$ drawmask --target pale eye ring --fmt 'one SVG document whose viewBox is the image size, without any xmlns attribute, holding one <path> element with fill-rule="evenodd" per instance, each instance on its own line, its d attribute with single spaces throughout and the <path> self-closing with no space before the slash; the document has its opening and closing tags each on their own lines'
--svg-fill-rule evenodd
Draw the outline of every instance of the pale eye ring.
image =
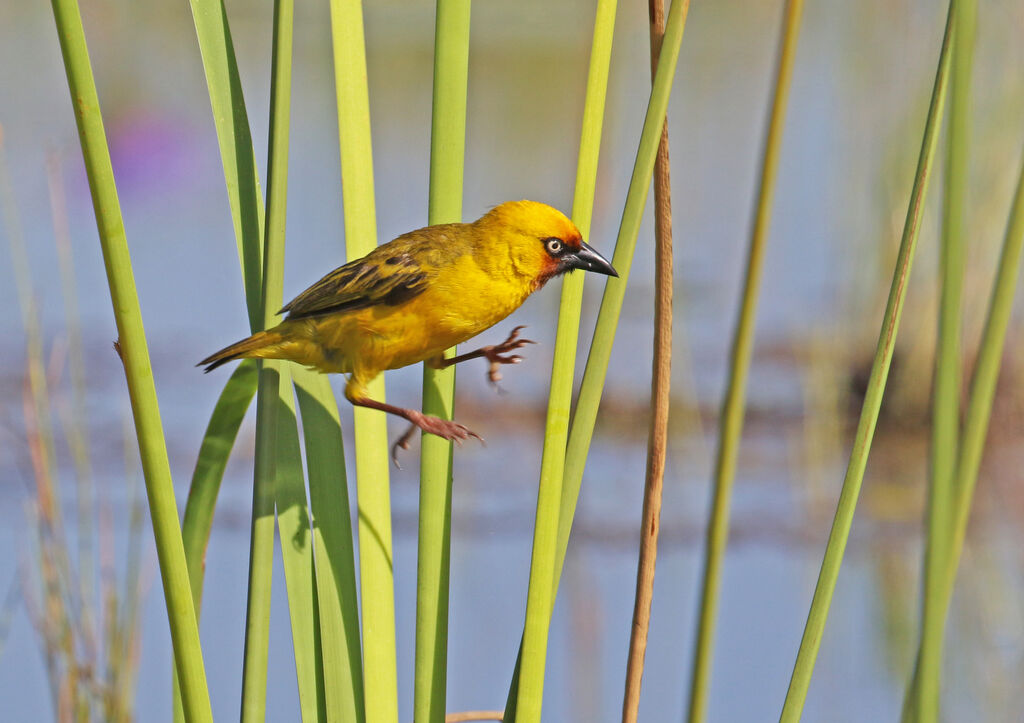
<svg viewBox="0 0 1024 723">
<path fill-rule="evenodd" d="M 552 237 L 545 240 L 545 248 L 550 255 L 555 256 L 562 252 L 564 245 L 560 239 Z"/>
</svg>

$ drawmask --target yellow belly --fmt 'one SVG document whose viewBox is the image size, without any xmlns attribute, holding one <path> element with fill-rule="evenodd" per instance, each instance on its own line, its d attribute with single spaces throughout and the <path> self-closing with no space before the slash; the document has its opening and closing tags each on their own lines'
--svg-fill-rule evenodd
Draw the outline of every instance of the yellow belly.
<svg viewBox="0 0 1024 723">
<path fill-rule="evenodd" d="M 436 277 L 428 289 L 405 303 L 394 306 L 382 305 L 359 310 L 285 322 L 279 328 L 287 340 L 281 347 L 291 359 L 326 372 L 352 373 L 355 378 L 367 381 L 384 369 L 395 369 L 438 356 L 443 350 L 466 341 L 499 322 L 519 307 L 533 289 L 515 276 L 497 279 L 483 272 L 470 257 L 465 257 Z"/>
</svg>

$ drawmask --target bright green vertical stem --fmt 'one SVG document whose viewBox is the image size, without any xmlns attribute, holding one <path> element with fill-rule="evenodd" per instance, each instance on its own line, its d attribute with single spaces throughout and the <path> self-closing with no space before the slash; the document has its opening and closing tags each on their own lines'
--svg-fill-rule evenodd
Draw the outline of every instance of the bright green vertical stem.
<svg viewBox="0 0 1024 723">
<path fill-rule="evenodd" d="M 279 367 L 279 387 L 274 392 L 275 403 L 272 412 L 276 429 L 273 486 L 286 584 L 302 721 L 318 720 L 317 697 L 318 658 L 314 643 L 316 636 L 316 613 L 310 528 L 291 381 L 290 365 L 281 363 Z M 266 327 L 275 325 L 282 298 L 287 199 L 287 179 L 289 144 L 291 68 L 294 7 L 293 0 L 274 0 L 267 196 L 263 281 L 263 319 Z M 259 587 L 269 592 L 270 567 L 264 573 L 269 579 Z"/>
<path fill-rule="evenodd" d="M 309 481 L 310 506 L 312 511 L 317 601 L 319 618 L 326 713 L 326 721 L 353 721 L 360 723 L 365 720 L 359 632 L 359 615 L 356 591 L 352 528 L 339 413 L 327 377 L 296 366 L 293 371 L 300 411 L 302 415 Z"/>
<path fill-rule="evenodd" d="M 691 678 L 688 721 L 698 723 L 706 719 L 722 567 L 728 540 L 731 498 L 744 419 L 747 387 L 753 347 L 757 307 L 766 243 L 770 227 L 772 206 L 789 94 L 802 14 L 803 0 L 788 0 L 785 6 L 772 102 L 768 122 L 739 313 L 732 341 L 728 381 L 721 411 L 712 501 L 706 538 L 703 581 Z"/>
<path fill-rule="evenodd" d="M 567 501 L 571 486 L 563 487 L 566 447 L 568 437 L 573 381 L 576 362 L 585 273 L 572 273 L 563 277 L 558 322 L 552 368 L 540 478 L 552 479 L 562 490 L 560 506 L 575 505 L 578 487 Z M 600 0 L 597 8 L 583 117 L 572 212 L 572 218 L 585 240 L 590 236 L 609 72 L 618 0 Z M 561 554 L 553 576 L 553 588 L 557 590 L 561 567 Z M 559 540 L 563 530 L 559 526 Z"/>
<path fill-rule="evenodd" d="M 666 32 L 645 120 L 613 261 L 621 277 L 608 279 L 569 441 L 564 474 L 545 477 L 543 467 L 539 488 L 529 588 L 516 707 L 516 722 L 540 721 L 548 634 L 556 587 L 555 572 L 561 570 L 568 538 L 561 544 L 560 530 L 570 527 L 588 448 L 630 267 L 666 113 L 689 4 L 686 0 L 675 0 L 666 22 Z M 571 485 L 570 490 L 563 490 L 565 480 Z M 565 526 L 566 514 L 571 522 Z"/>
<path fill-rule="evenodd" d="M 583 112 L 572 214 L 573 221 L 585 239 L 589 237 L 591 224 L 611 56 L 617 7 L 617 0 L 599 0 L 596 11 Z M 541 478 L 551 479 L 561 488 L 569 421 L 585 274 L 563 275 L 541 465 Z M 515 718 L 522 659 L 521 643 L 506 704 L 504 720 L 511 721 Z M 561 564 L 557 564 L 552 581 L 553 590 L 557 590 Z"/>
<path fill-rule="evenodd" d="M 612 262 L 620 277 L 608 280 L 602 300 L 577 403 L 569 433 L 564 474 L 564 485 L 559 515 L 556 575 L 556 587 L 563 567 L 587 456 L 592 438 L 612 347 L 656 159 L 689 6 L 687 0 L 674 0 L 668 14 L 664 38 L 618 235 Z"/>
<path fill-rule="evenodd" d="M 187 718 L 192 722 L 213 721 L 176 505 L 156 393 L 104 128 L 77 2 L 73 0 L 53 0 L 53 9 L 93 202 L 119 337 L 145 480 L 176 665 Z"/>
<path fill-rule="evenodd" d="M 256 457 L 254 478 L 253 509 L 241 716 L 243 721 L 262 721 L 265 717 L 267 664 L 273 561 L 275 504 L 277 495 L 294 500 L 294 469 L 298 464 L 290 444 L 294 430 L 289 430 L 289 412 L 293 416 L 289 374 L 283 362 L 265 361 L 261 363 L 257 408 Z M 289 117 L 291 36 L 291 4 L 286 0 L 276 0 L 275 7 L 271 92 L 270 147 L 268 166 L 268 208 L 265 231 L 261 318 L 262 328 L 273 326 L 282 299 Z M 300 651 L 304 641 L 294 639 L 296 660 L 304 719 L 309 710 L 308 687 L 302 677 L 307 657 Z M 296 520 L 286 515 L 281 536 L 291 542 L 289 525 Z M 296 562 L 290 559 L 285 571 L 294 578 Z M 289 581 L 289 606 L 296 583 Z M 305 609 L 292 614 L 308 614 Z M 284 556 L 293 554 L 285 549 Z"/>
<path fill-rule="evenodd" d="M 397 683 L 387 429 L 385 415 L 378 411 L 355 407 L 355 432 L 364 678 L 367 720 L 377 723 L 397 722 Z M 362 10 L 360 0 L 330 0 L 337 98 L 347 257 L 354 260 L 368 253 L 377 245 L 369 106 Z M 369 397 L 382 401 L 384 397 L 384 379 L 381 375 L 368 386 Z"/>
<path fill-rule="evenodd" d="M 441 723 L 445 717 L 452 475 L 452 443 L 434 435 L 422 435 L 419 518 L 414 695 L 414 720 L 418 723 Z M 432 225 L 462 221 L 462 207 L 470 20 L 470 0 L 438 0 L 435 24 L 435 48 L 428 222 Z M 423 381 L 423 411 L 449 420 L 453 414 L 455 367 L 437 371 L 424 364 Z M 445 353 L 453 356 L 454 348 Z"/>
<path fill-rule="evenodd" d="M 950 47 L 953 29 L 955 1 L 950 7 L 918 162 L 892 283 L 848 466 L 804 631 L 781 716 L 781 722 L 792 723 L 800 719 L 850 530 L 888 375 L 917 240 L 937 144 L 950 67 Z"/>
<path fill-rule="evenodd" d="M 275 492 L 274 485 L 277 464 L 278 408 L 281 385 L 280 368 L 284 362 L 261 360 L 257 397 L 256 440 L 247 601 L 244 646 L 241 711 L 242 723 L 257 723 L 265 719 L 265 712 L 272 574 L 273 568 Z"/>
<path fill-rule="evenodd" d="M 953 42 L 943 206 L 942 237 L 940 255 L 940 309 L 933 402 L 931 451 L 920 643 L 913 677 L 905 698 L 903 716 L 905 721 L 933 722 L 938 720 L 942 651 L 946 613 L 942 593 L 943 575 L 949 554 L 948 542 L 953 519 L 953 483 L 959 443 L 961 379 L 962 294 L 965 262 L 964 215 L 969 175 L 968 156 L 971 70 L 977 9 L 974 0 L 959 0 L 955 12 L 956 31 Z"/>
</svg>

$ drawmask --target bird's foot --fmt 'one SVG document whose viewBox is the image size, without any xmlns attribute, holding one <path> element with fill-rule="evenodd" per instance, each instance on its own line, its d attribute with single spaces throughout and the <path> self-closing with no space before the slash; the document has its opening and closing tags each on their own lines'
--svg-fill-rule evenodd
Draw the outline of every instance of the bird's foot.
<svg viewBox="0 0 1024 723">
<path fill-rule="evenodd" d="M 449 420 L 444 420 L 434 416 L 423 414 L 414 410 L 406 410 L 408 419 L 412 424 L 393 446 L 391 451 L 394 464 L 401 469 L 398 459 L 398 449 L 407 450 L 415 430 L 419 429 L 460 445 L 465 439 L 474 438 L 484 443 L 483 438 L 460 423 Z"/>
<path fill-rule="evenodd" d="M 536 344 L 532 340 L 520 338 L 520 332 L 526 327 L 521 325 L 514 328 L 505 341 L 496 345 L 481 348 L 482 355 L 489 361 L 488 380 L 492 385 L 496 385 L 502 378 L 500 370 L 501 366 L 511 364 L 519 364 L 522 360 L 522 355 L 508 353 L 521 348 L 528 344 Z"/>
<path fill-rule="evenodd" d="M 415 424 L 411 424 L 406 430 L 391 447 L 391 456 L 393 463 L 397 469 L 401 470 L 402 466 L 399 462 L 399 450 L 409 450 L 411 439 L 419 427 Z"/>
</svg>

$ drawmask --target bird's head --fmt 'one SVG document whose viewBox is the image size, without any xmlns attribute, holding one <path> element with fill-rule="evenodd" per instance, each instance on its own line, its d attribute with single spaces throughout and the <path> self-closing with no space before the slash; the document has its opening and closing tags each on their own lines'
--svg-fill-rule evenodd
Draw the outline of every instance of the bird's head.
<svg viewBox="0 0 1024 723">
<path fill-rule="evenodd" d="M 476 222 L 488 242 L 498 246 L 507 244 L 508 257 L 517 273 L 532 280 L 535 290 L 555 276 L 577 269 L 618 277 L 617 273 L 609 261 L 582 240 L 582 236 L 573 222 L 557 209 L 543 203 L 525 200 L 502 203 Z"/>
</svg>

